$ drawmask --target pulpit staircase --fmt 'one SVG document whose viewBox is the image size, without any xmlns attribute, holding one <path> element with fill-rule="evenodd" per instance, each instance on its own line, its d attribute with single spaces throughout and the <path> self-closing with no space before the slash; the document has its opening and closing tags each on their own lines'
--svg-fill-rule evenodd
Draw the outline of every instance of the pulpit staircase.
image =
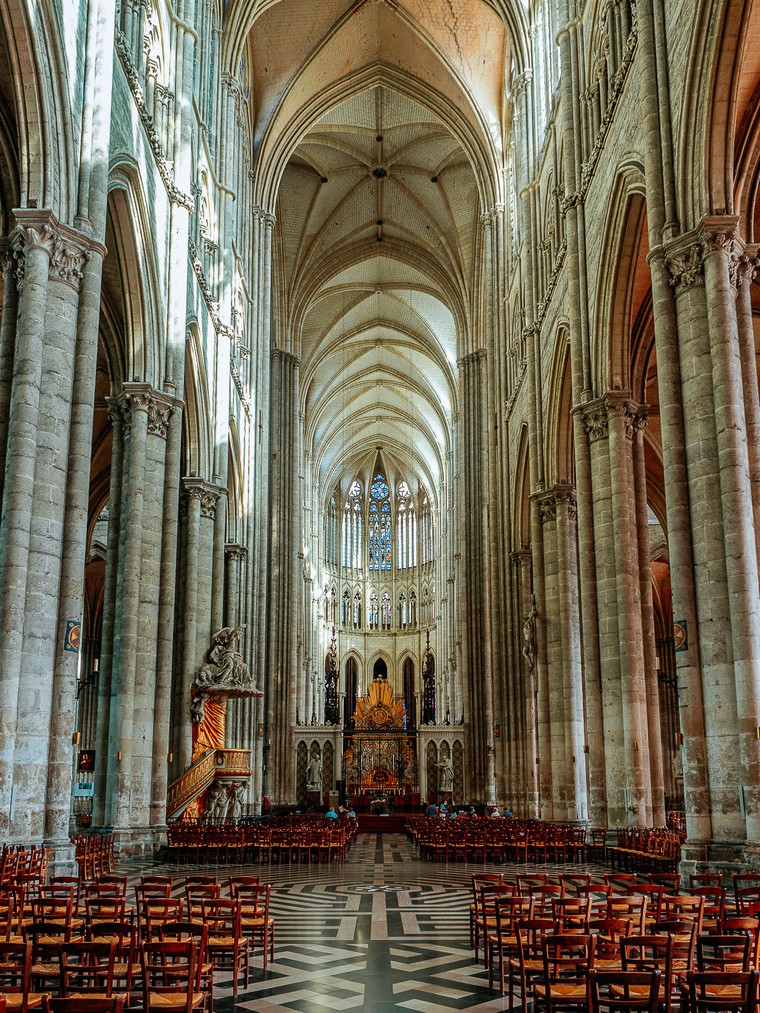
<svg viewBox="0 0 760 1013">
<path fill-rule="evenodd" d="M 206 793 L 213 783 L 218 780 L 225 784 L 230 784 L 251 777 L 251 751 L 243 749 L 210 749 L 197 758 L 185 772 L 169 785 L 167 793 L 167 821 L 179 819 L 191 803 Z"/>
</svg>

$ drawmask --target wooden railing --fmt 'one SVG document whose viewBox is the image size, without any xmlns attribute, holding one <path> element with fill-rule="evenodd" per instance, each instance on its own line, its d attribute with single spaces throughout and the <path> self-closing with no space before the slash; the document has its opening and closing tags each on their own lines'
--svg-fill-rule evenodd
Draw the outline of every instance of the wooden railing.
<svg viewBox="0 0 760 1013">
<path fill-rule="evenodd" d="M 243 749 L 219 749 L 209 750 L 196 760 L 182 775 L 169 785 L 167 793 L 167 819 L 175 818 L 217 778 L 232 779 L 249 777 L 251 773 L 250 761 L 251 751 Z"/>
</svg>

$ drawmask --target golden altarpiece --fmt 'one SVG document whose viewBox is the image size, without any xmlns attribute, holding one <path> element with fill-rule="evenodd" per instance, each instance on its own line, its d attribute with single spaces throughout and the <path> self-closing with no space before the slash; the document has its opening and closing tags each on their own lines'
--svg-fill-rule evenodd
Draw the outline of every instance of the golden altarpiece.
<svg viewBox="0 0 760 1013">
<path fill-rule="evenodd" d="M 346 789 L 351 798 L 384 794 L 388 796 L 410 795 L 418 793 L 416 735 L 407 730 L 407 716 L 404 701 L 395 698 L 391 687 L 386 680 L 378 679 L 370 685 L 367 695 L 358 700 L 353 717 L 353 730 L 344 732 L 343 766 Z"/>
</svg>

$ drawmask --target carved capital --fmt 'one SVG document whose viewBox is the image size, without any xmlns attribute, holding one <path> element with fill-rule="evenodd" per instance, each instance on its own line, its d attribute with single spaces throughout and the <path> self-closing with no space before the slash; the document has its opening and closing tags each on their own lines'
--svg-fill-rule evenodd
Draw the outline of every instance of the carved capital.
<svg viewBox="0 0 760 1013">
<path fill-rule="evenodd" d="M 20 290 L 24 279 L 27 253 L 34 249 L 43 250 L 49 258 L 48 279 L 65 283 L 75 290 L 79 289 L 85 265 L 91 256 L 91 250 L 96 249 L 105 254 L 105 250 L 101 244 L 88 238 L 73 228 L 60 224 L 50 211 L 24 208 L 13 210 L 16 226 L 9 240 L 8 251 L 15 265 L 15 276 Z"/>
<path fill-rule="evenodd" d="M 276 217 L 272 214 L 259 207 L 253 207 L 252 212 L 253 220 L 263 223 L 266 228 L 273 229 L 276 222 Z"/>
<path fill-rule="evenodd" d="M 735 285 L 737 289 L 744 284 L 750 284 L 754 280 L 760 269 L 760 256 L 758 256 L 758 249 L 755 245 L 746 247 L 743 253 L 737 258 L 735 268 Z"/>
<path fill-rule="evenodd" d="M 669 275 L 669 283 L 677 294 L 704 283 L 703 264 L 703 247 L 701 241 L 693 241 L 688 245 L 665 255 L 664 263 Z"/>
<path fill-rule="evenodd" d="M 197 478 L 185 478 L 183 481 L 185 494 L 188 504 L 193 500 L 197 500 L 200 505 L 200 514 L 202 518 L 215 519 L 217 504 L 222 491 L 217 487 Z"/>
<path fill-rule="evenodd" d="M 537 501 L 540 519 L 544 523 L 555 520 L 557 513 L 557 496 L 553 490 L 549 492 L 542 494 L 537 497 Z"/>
<path fill-rule="evenodd" d="M 124 409 L 128 413 L 135 411 L 145 411 L 148 417 L 147 430 L 149 435 L 154 435 L 163 439 L 167 437 L 169 421 L 176 406 L 175 399 L 153 389 L 149 384 L 135 383 L 124 384 L 122 395 Z"/>
<path fill-rule="evenodd" d="M 533 77 L 533 73 L 532 68 L 528 67 L 513 78 L 512 85 L 512 94 L 516 97 L 522 95 L 526 90 L 532 81 Z"/>
<path fill-rule="evenodd" d="M 608 436 L 608 412 L 604 399 L 596 399 L 576 409 L 580 414 L 586 429 L 590 444 Z"/>
<path fill-rule="evenodd" d="M 604 398 L 608 419 L 621 418 L 624 425 L 624 432 L 626 439 L 632 440 L 634 433 L 638 430 L 640 422 L 639 406 L 624 392 L 613 391 L 607 393 Z"/>
</svg>

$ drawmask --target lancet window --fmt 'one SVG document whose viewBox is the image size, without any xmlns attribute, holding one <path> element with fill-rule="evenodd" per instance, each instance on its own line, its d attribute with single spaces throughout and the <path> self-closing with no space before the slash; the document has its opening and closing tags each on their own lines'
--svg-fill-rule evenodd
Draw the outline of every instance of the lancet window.
<svg viewBox="0 0 760 1013">
<path fill-rule="evenodd" d="M 387 483 L 382 473 L 377 473 L 370 489 L 369 519 L 368 526 L 368 557 L 370 570 L 391 570 L 391 516 L 390 491 Z"/>
<path fill-rule="evenodd" d="M 360 570 L 362 564 L 363 519 L 361 498 L 363 494 L 361 485 L 358 480 L 352 484 L 344 507 L 342 539 L 342 566 Z"/>
<path fill-rule="evenodd" d="M 397 563 L 398 569 L 404 569 L 415 566 L 417 561 L 417 527 L 414 506 L 408 486 L 406 482 L 400 482 L 398 489 L 397 530 Z"/>
</svg>

